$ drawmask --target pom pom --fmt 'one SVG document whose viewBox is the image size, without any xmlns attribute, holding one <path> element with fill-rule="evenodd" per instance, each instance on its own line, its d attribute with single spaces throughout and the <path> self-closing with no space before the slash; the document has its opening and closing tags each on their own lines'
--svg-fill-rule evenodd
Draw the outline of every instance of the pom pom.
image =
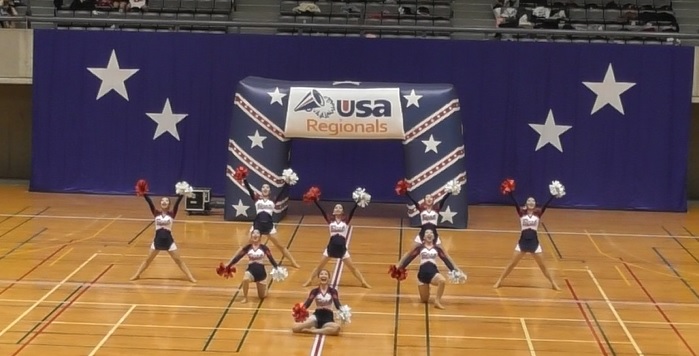
<svg viewBox="0 0 699 356">
<path fill-rule="evenodd" d="M 394 188 L 397 195 L 405 195 L 408 190 L 410 186 L 407 180 L 403 179 L 399 181 L 396 184 L 395 188 Z"/>
<path fill-rule="evenodd" d="M 302 303 L 296 303 L 292 309 L 292 315 L 295 321 L 298 322 L 303 322 L 308 319 L 309 313 L 307 309 L 306 309 Z"/>
<path fill-rule="evenodd" d="M 287 184 L 291 186 L 295 185 L 298 181 L 299 179 L 297 174 L 290 168 L 286 169 L 282 172 L 282 177 L 283 179 L 286 183 Z"/>
<path fill-rule="evenodd" d="M 288 276 L 288 272 L 286 268 L 279 266 L 280 267 L 273 268 L 271 272 L 270 273 L 271 276 L 274 281 L 279 282 L 284 281 Z"/>
<path fill-rule="evenodd" d="M 461 271 L 457 270 L 451 270 L 453 271 L 449 271 L 448 276 L 450 283 L 457 284 L 462 284 L 466 282 L 467 278 L 466 274 Z"/>
<path fill-rule="evenodd" d="M 339 319 L 340 319 L 342 324 L 347 324 L 351 323 L 351 315 L 352 317 L 351 309 L 348 305 L 344 305 L 339 308 L 338 315 Z"/>
<path fill-rule="evenodd" d="M 238 180 L 236 181 L 241 181 L 245 179 L 246 178 L 248 174 L 248 170 L 247 168 L 243 166 L 239 166 L 239 167 L 235 169 L 234 175 L 234 179 Z"/>
<path fill-rule="evenodd" d="M 371 195 L 367 193 L 366 192 L 364 188 L 358 188 L 353 192 L 352 197 L 353 199 L 360 207 L 365 208 L 369 204 L 371 199 Z"/>
<path fill-rule="evenodd" d="M 192 197 L 194 196 L 193 192 L 193 188 L 185 181 L 181 181 L 183 182 L 178 182 L 175 187 L 176 189 L 176 194 L 179 195 L 183 195 L 188 197 Z"/>
<path fill-rule="evenodd" d="M 394 266 L 396 265 L 391 265 L 389 269 L 389 274 L 392 276 L 390 277 L 396 279 L 399 281 L 405 280 L 407 277 L 407 271 L 405 268 L 401 268 Z"/>
<path fill-rule="evenodd" d="M 503 194 L 505 195 L 515 191 L 515 180 L 513 179 L 508 179 L 510 178 L 506 179 L 502 182 L 500 187 L 502 194 Z"/>
<path fill-rule="evenodd" d="M 447 193 L 451 193 L 453 195 L 457 195 L 460 193 L 461 189 L 461 184 L 455 179 L 448 182 L 447 183 L 444 188 L 447 192 Z"/>
<path fill-rule="evenodd" d="M 235 274 L 237 270 L 235 266 L 228 267 L 226 266 L 222 263 L 220 263 L 216 270 L 217 274 L 227 279 L 230 278 L 235 275 Z"/>
<path fill-rule="evenodd" d="M 306 202 L 311 202 L 319 200 L 321 193 L 320 189 L 318 187 L 312 186 L 303 196 L 303 201 Z"/>
<path fill-rule="evenodd" d="M 556 198 L 560 198 L 564 196 L 566 194 L 565 189 L 565 188 L 559 181 L 555 180 L 556 181 L 552 181 L 549 187 L 551 195 L 555 196 Z"/>
<path fill-rule="evenodd" d="M 136 184 L 135 187 L 136 192 L 138 196 L 143 196 L 149 189 L 147 181 L 144 179 L 139 179 Z"/>
</svg>

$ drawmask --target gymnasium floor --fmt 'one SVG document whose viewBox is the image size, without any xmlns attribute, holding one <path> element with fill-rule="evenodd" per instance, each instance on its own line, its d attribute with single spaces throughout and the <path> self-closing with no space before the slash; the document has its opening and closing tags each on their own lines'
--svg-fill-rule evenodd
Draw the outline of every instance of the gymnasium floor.
<svg viewBox="0 0 699 356">
<path fill-rule="evenodd" d="M 696 355 L 699 349 L 699 236 L 699 206 L 693 203 L 688 214 L 548 209 L 540 233 L 545 258 L 562 290 L 552 291 L 532 260 L 527 257 L 497 291 L 491 287 L 511 257 L 518 235 L 518 222 L 512 207 L 471 206 L 469 230 L 441 230 L 444 247 L 469 277 L 465 285 L 447 285 L 444 311 L 418 303 L 414 263 L 406 280 L 398 284 L 386 272 L 409 247 L 417 230 L 405 226 L 403 207 L 386 210 L 371 205 L 355 214 L 349 247 L 354 260 L 373 288 L 363 289 L 348 270 L 334 263 L 327 266 L 337 278 L 341 302 L 353 308 L 352 323 L 344 327 L 342 336 L 325 338 L 291 334 L 291 307 L 305 298 L 310 288 L 301 287 L 327 244 L 327 228 L 319 214 L 310 207 L 291 208 L 289 216 L 278 226 L 279 236 L 302 266 L 299 270 L 290 267 L 287 280 L 270 284 L 270 296 L 260 303 L 251 287 L 251 302 L 241 305 L 238 290 L 241 274 L 228 281 L 215 274 L 215 267 L 247 242 L 248 224 L 224 222 L 219 212 L 209 216 L 179 214 L 173 233 L 185 261 L 199 282 L 189 284 L 167 254 L 161 254 L 138 282 L 128 281 L 147 253 L 154 233 L 146 202 L 134 196 L 105 196 L 28 193 L 24 185 L 0 185 L 0 329 L 0 355 L 156 355 L 181 356 L 230 354 L 253 355 L 567 355 Z M 281 252 L 271 247 L 276 259 L 281 259 Z"/>
</svg>

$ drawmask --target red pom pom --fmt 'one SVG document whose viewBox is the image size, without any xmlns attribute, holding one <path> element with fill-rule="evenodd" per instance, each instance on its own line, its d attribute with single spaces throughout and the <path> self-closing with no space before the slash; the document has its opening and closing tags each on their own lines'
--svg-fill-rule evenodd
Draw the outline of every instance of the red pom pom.
<svg viewBox="0 0 699 356">
<path fill-rule="evenodd" d="M 135 191 L 136 189 L 137 196 L 143 196 L 148 190 L 149 189 L 147 181 L 144 179 L 139 179 L 136 184 L 135 187 Z"/>
<path fill-rule="evenodd" d="M 396 279 L 399 281 L 405 280 L 407 277 L 407 270 L 404 268 L 398 268 L 394 265 L 391 265 L 389 269 L 389 274 L 392 276 L 390 277 Z"/>
<path fill-rule="evenodd" d="M 240 166 L 235 170 L 234 175 L 234 179 L 240 181 L 244 180 L 247 176 L 248 174 L 248 170 L 247 168 L 243 166 Z"/>
<path fill-rule="evenodd" d="M 306 309 L 302 303 L 296 303 L 292 309 L 292 315 L 295 321 L 298 322 L 303 322 L 308 319 L 309 313 L 307 309 Z"/>
<path fill-rule="evenodd" d="M 223 277 L 227 279 L 232 277 L 236 272 L 237 271 L 235 266 L 228 267 L 226 266 L 222 263 L 220 263 L 216 270 L 216 272 L 218 275 Z"/>
<path fill-rule="evenodd" d="M 319 200 L 321 193 L 320 189 L 318 187 L 312 186 L 303 196 L 303 201 L 306 202 L 311 202 Z"/>
<path fill-rule="evenodd" d="M 508 194 L 514 191 L 515 189 L 515 180 L 510 178 L 506 179 L 502 182 L 500 187 L 502 194 Z"/>
<path fill-rule="evenodd" d="M 410 185 L 406 179 L 401 179 L 403 180 L 398 181 L 395 187 L 395 191 L 397 195 L 404 195 L 407 191 Z"/>
</svg>

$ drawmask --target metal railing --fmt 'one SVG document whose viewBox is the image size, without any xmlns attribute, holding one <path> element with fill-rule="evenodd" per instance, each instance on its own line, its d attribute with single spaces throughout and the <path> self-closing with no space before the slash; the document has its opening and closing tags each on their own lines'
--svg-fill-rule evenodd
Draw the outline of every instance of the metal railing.
<svg viewBox="0 0 699 356">
<path fill-rule="evenodd" d="M 7 21 L 24 23 L 27 28 L 32 28 L 34 23 L 76 26 L 82 24 L 89 26 L 135 26 L 170 27 L 175 31 L 181 28 L 192 27 L 212 27 L 225 28 L 228 33 L 240 33 L 242 29 L 268 29 L 287 30 L 292 32 L 305 33 L 316 31 L 342 31 L 365 34 L 377 34 L 387 32 L 413 32 L 417 34 L 432 33 L 442 33 L 446 35 L 459 34 L 481 34 L 484 38 L 491 38 L 497 34 L 514 36 L 557 37 L 571 36 L 576 37 L 627 39 L 650 39 L 670 41 L 699 40 L 699 34 L 668 32 L 641 32 L 619 31 L 579 30 L 547 29 L 497 28 L 484 28 L 449 26 L 413 26 L 349 24 L 291 23 L 273 22 L 219 21 L 203 21 L 168 19 L 146 19 L 86 17 L 21 16 L 8 17 L 0 17 L 0 21 Z"/>
</svg>

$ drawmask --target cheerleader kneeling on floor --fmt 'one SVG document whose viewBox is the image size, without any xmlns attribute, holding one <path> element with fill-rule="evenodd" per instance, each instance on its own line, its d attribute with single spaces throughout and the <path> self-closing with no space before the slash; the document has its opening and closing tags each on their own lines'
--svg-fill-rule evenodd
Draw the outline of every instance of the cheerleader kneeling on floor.
<svg viewBox="0 0 699 356">
<path fill-rule="evenodd" d="M 341 305 L 337 289 L 330 286 L 330 272 L 324 268 L 318 274 L 319 286 L 313 289 L 304 303 L 298 303 L 293 307 L 292 312 L 295 322 L 292 328 L 293 333 L 307 333 L 332 336 L 339 335 L 343 325 L 351 322 L 351 308 L 346 305 Z M 311 316 L 307 310 L 314 301 L 316 304 L 316 309 Z M 332 309 L 333 305 L 337 310 L 339 323 L 335 321 L 335 314 Z"/>
</svg>

